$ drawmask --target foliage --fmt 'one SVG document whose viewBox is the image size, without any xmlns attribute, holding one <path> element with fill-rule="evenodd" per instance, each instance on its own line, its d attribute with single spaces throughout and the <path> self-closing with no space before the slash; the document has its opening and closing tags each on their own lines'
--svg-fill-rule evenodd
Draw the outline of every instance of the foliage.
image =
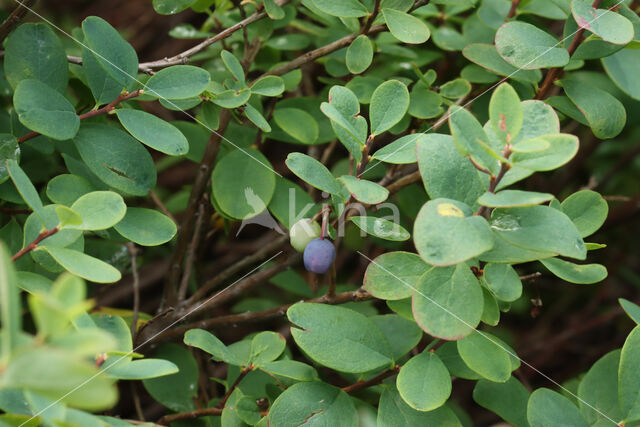
<svg viewBox="0 0 640 427">
<path fill-rule="evenodd" d="M 596 190 L 541 186 L 538 177 L 567 169 L 596 138 L 606 150 L 617 136 L 632 134 L 633 110 L 640 98 L 637 76 L 640 34 L 637 2 L 570 0 L 261 0 L 249 2 L 208 0 L 152 0 L 151 5 L 159 15 L 196 14 L 205 22 L 197 28 L 186 22 L 169 31 L 173 38 L 205 40 L 175 57 L 142 63 L 131 43 L 105 19 L 91 15 L 70 31 L 78 45 L 68 45 L 51 22 L 23 23 L 8 18 L 2 26 L 16 26 L 4 41 L 0 123 L 0 306 L 1 310 L 0 401 L 1 425 L 129 425 L 127 421 L 96 413 L 118 414 L 124 395 L 154 401 L 166 409 L 158 424 L 227 426 L 372 425 L 468 425 L 468 416 L 455 397 L 459 378 L 474 381 L 473 401 L 515 426 L 635 424 L 640 421 L 640 326 L 631 330 L 621 349 L 595 354 L 592 367 L 572 385 L 553 382 L 534 389 L 514 375 L 525 363 L 500 320 L 527 307 L 527 272 L 539 270 L 573 284 L 595 284 L 608 278 L 594 251 L 604 248 L 596 234 L 606 221 L 610 205 Z M 134 305 L 95 306 L 96 299 L 130 286 Z M 179 188 L 165 185 L 162 177 L 184 164 L 190 178 Z M 623 298 L 620 304 L 636 324 L 640 319 L 640 307 Z M 236 242 L 254 241 L 247 254 Z M 140 302 L 143 283 L 153 289 Z M 269 294 L 255 290 L 269 282 Z M 252 328 L 228 328 L 253 321 Z"/>
</svg>

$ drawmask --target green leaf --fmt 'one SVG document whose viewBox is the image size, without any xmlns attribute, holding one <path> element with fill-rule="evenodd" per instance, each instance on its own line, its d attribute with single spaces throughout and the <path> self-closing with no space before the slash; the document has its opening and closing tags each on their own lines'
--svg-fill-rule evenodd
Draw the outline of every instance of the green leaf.
<svg viewBox="0 0 640 427">
<path fill-rule="evenodd" d="M 15 270 L 4 242 L 0 242 L 0 307 L 1 313 L 0 317 L 3 327 L 1 331 L 2 342 L 1 355 L 2 364 L 4 367 L 9 360 L 11 353 L 18 345 L 19 339 L 19 335 L 22 329 L 21 325 L 22 321 L 21 309 L 20 292 L 17 286 Z"/>
<path fill-rule="evenodd" d="M 524 208 L 497 209 L 492 212 L 490 224 L 493 231 L 508 242 L 514 245 L 530 250 L 552 252 L 556 254 L 578 259 L 586 259 L 586 248 L 578 230 L 568 217 L 556 209 L 546 206 L 532 206 Z"/>
<path fill-rule="evenodd" d="M 259 369 L 277 376 L 277 377 L 289 379 L 297 381 L 316 381 L 318 378 L 318 374 L 314 368 L 304 363 L 293 360 L 275 360 L 277 361 L 268 362 L 261 365 Z"/>
<path fill-rule="evenodd" d="M 312 144 L 318 139 L 319 133 L 318 125 L 315 119 L 308 113 L 300 109 L 292 108 L 276 108 L 273 113 L 273 119 L 278 126 L 288 134 L 297 140 L 305 144 Z"/>
<path fill-rule="evenodd" d="M 383 162 L 395 164 L 408 164 L 417 162 L 416 147 L 419 141 L 428 140 L 432 134 L 426 135 L 421 133 L 417 133 L 404 136 L 379 149 L 373 154 L 372 158 L 376 159 Z"/>
<path fill-rule="evenodd" d="M 121 279 L 121 274 L 117 269 L 103 261 L 78 251 L 61 247 L 48 246 L 38 246 L 37 250 L 44 250 L 49 254 L 61 265 L 67 270 L 72 273 L 87 280 L 98 283 L 111 283 L 116 282 Z"/>
<path fill-rule="evenodd" d="M 420 411 L 431 411 L 442 406 L 450 396 L 452 387 L 451 381 L 451 377 L 448 370 L 437 355 L 428 351 L 424 351 L 418 355 L 413 357 L 403 365 L 398 375 L 396 385 L 401 396 L 406 403 L 413 408 Z"/>
<path fill-rule="evenodd" d="M 373 46 L 371 40 L 366 35 L 361 34 L 348 47 L 346 55 L 346 66 L 352 74 L 359 74 L 365 71 L 370 65 L 373 59 Z"/>
<path fill-rule="evenodd" d="M 236 81 L 240 83 L 241 86 L 246 86 L 245 75 L 244 70 L 239 60 L 230 52 L 226 50 L 222 50 L 221 54 L 221 58 L 224 64 L 227 69 L 232 75 Z"/>
<path fill-rule="evenodd" d="M 263 212 L 267 207 L 275 190 L 275 175 L 268 159 L 259 151 L 251 149 L 244 150 L 240 149 L 233 151 L 222 158 L 216 165 L 212 173 L 212 193 L 215 201 L 226 214 L 233 218 L 242 220 L 253 217 Z"/>
<path fill-rule="evenodd" d="M 582 417 L 578 409 L 569 399 L 556 392 L 546 388 L 539 388 L 531 394 L 527 407 L 527 418 L 531 427 L 547 427 L 556 426 L 559 419 L 566 427 L 588 427 L 587 423 Z"/>
<path fill-rule="evenodd" d="M 409 106 L 409 93 L 407 88 L 404 84 L 397 80 L 389 80 L 376 88 L 371 97 L 370 112 L 371 134 L 378 135 L 391 128 L 403 118 Z"/>
<path fill-rule="evenodd" d="M 237 108 L 247 103 L 251 96 L 251 91 L 247 88 L 237 91 L 232 89 L 223 91 L 215 94 L 215 97 L 211 99 L 213 103 L 221 107 L 229 109 Z"/>
<path fill-rule="evenodd" d="M 279 20 L 285 18 L 285 11 L 273 0 L 264 0 L 264 4 L 265 10 L 269 17 L 274 20 Z"/>
<path fill-rule="evenodd" d="M 32 79 L 24 79 L 18 85 L 14 93 L 14 106 L 20 122 L 28 128 L 32 130 L 57 140 L 65 140 L 73 138 L 79 130 L 80 120 L 75 113 L 75 109 L 68 100 L 58 92 L 40 81 Z"/>
<path fill-rule="evenodd" d="M 511 375 L 512 366 L 510 356 L 504 343 L 494 336 L 486 332 L 475 331 L 475 332 L 457 342 L 457 348 L 459 353 L 463 360 L 469 368 L 491 381 L 505 383 Z"/>
<path fill-rule="evenodd" d="M 368 125 L 365 118 L 359 115 L 359 104 L 356 109 L 349 112 L 347 108 L 338 104 L 323 102 L 320 107 L 322 113 L 330 119 L 332 131 L 360 164 L 362 156 L 362 148 L 364 147 L 367 136 Z M 334 86 L 332 90 L 338 86 Z"/>
<path fill-rule="evenodd" d="M 432 199 L 445 198 L 457 200 L 473 207 L 477 205 L 476 201 L 487 189 L 487 179 L 482 177 L 480 172 L 473 166 L 469 160 L 464 158 L 457 149 L 451 136 L 439 134 L 428 134 L 418 140 L 416 146 L 417 159 L 423 183 L 427 192 Z"/>
<path fill-rule="evenodd" d="M 88 168 L 104 183 L 115 189 L 131 195 L 144 196 L 156 185 L 156 171 L 154 163 L 150 155 L 138 141 L 123 131 L 115 127 L 96 123 L 84 123 L 73 141 L 82 159 Z"/>
<path fill-rule="evenodd" d="M 447 406 L 442 406 L 435 410 L 427 412 L 418 411 L 409 406 L 401 397 L 395 387 L 384 385 L 384 390 L 380 399 L 378 408 L 377 423 L 378 427 L 394 427 L 417 426 L 442 426 L 461 427 L 462 425 L 452 410 Z"/>
<path fill-rule="evenodd" d="M 388 220 L 371 216 L 354 216 L 349 218 L 357 226 L 362 230 L 371 235 L 383 239 L 393 241 L 403 241 L 407 240 L 411 237 L 408 231 L 400 225 Z"/>
<path fill-rule="evenodd" d="M 607 277 L 607 269 L 603 265 L 597 264 L 576 264 L 556 258 L 549 258 L 540 261 L 548 270 L 558 277 L 568 282 L 580 284 L 591 284 L 599 282 L 603 280 Z"/>
<path fill-rule="evenodd" d="M 60 349 L 45 346 L 41 346 L 28 351 L 24 351 L 16 355 L 3 373 L 3 386 L 7 388 L 15 388 L 28 390 L 48 398 L 61 401 L 73 407 L 90 411 L 102 411 L 111 408 L 118 401 L 118 392 L 112 379 L 100 374 L 93 362 L 88 362 L 71 353 Z"/>
<path fill-rule="evenodd" d="M 174 222 L 170 218 L 155 210 L 151 209 L 128 207 L 123 219 L 114 225 L 115 230 L 130 241 L 137 243 L 143 246 L 155 246 L 163 244 L 171 240 L 176 233 L 177 228 Z"/>
<path fill-rule="evenodd" d="M 246 103 L 244 110 L 246 117 L 260 129 L 264 132 L 271 132 L 272 128 L 267 121 L 258 110 L 251 105 Z"/>
<path fill-rule="evenodd" d="M 490 145 L 489 140 L 482 126 L 474 116 L 467 110 L 457 105 L 453 105 L 449 111 L 449 124 L 454 142 L 463 157 L 471 156 L 476 163 L 489 170 L 495 175 L 498 171 L 500 166 L 499 161 L 486 148 L 494 149 Z"/>
<path fill-rule="evenodd" d="M 627 116 L 625 108 L 620 101 L 607 92 L 591 85 L 588 86 L 581 82 L 569 79 L 562 79 L 561 84 L 566 94 L 576 106 L 584 115 L 595 136 L 601 139 L 609 139 L 618 135 L 623 129 L 626 123 Z"/>
<path fill-rule="evenodd" d="M 572 220 L 582 237 L 586 237 L 594 233 L 603 225 L 608 213 L 608 204 L 599 193 L 589 190 L 583 190 L 575 193 L 570 196 L 561 203 L 561 210 Z"/>
<path fill-rule="evenodd" d="M 138 380 L 154 378 L 174 374 L 178 372 L 178 367 L 173 363 L 167 360 L 147 358 L 145 359 L 120 363 L 112 365 L 107 372 L 111 376 L 118 379 L 127 380 Z"/>
<path fill-rule="evenodd" d="M 73 228 L 78 225 L 82 224 L 82 219 L 79 214 L 73 211 L 72 209 L 65 206 L 56 206 L 55 209 L 58 217 L 60 221 L 58 226 L 61 228 Z"/>
<path fill-rule="evenodd" d="M 516 271 L 509 264 L 499 264 L 489 263 L 485 265 L 483 277 L 485 283 L 488 289 L 500 300 L 508 302 L 516 301 L 522 294 L 522 284 Z"/>
<path fill-rule="evenodd" d="M 271 362 L 279 357 L 285 349 L 286 345 L 286 341 L 284 337 L 276 332 L 266 331 L 262 331 L 254 336 L 251 341 L 251 350 L 250 363 L 252 363 L 259 367 L 266 363 Z"/>
<path fill-rule="evenodd" d="M 158 14 L 165 15 L 170 15 L 178 13 L 184 11 L 198 0 L 153 0 L 152 4 L 154 9 Z"/>
<path fill-rule="evenodd" d="M 618 370 L 620 358 L 620 349 L 608 353 L 595 362 L 581 380 L 578 389 L 577 394 L 579 407 L 583 417 L 588 421 L 589 425 L 602 425 L 610 423 L 609 417 L 621 421 L 624 417 L 620 410 L 618 398 Z M 600 412 L 604 414 L 609 418 L 604 417 Z M 600 411 L 596 412 L 592 407 Z"/>
<path fill-rule="evenodd" d="M 619 298 L 618 300 L 620 304 L 626 313 L 632 320 L 638 324 L 640 324 L 640 306 L 630 301 L 623 298 Z"/>
<path fill-rule="evenodd" d="M 41 221 L 44 221 L 43 204 L 35 188 L 30 179 L 14 159 L 7 159 L 5 163 L 6 164 L 6 168 L 18 192 L 27 205 L 33 210 L 36 215 L 40 217 Z"/>
<path fill-rule="evenodd" d="M 81 223 L 74 226 L 68 226 L 65 228 L 76 228 L 82 230 L 104 230 L 111 227 L 124 218 L 127 208 L 121 196 L 115 192 L 107 191 L 95 191 L 86 194 L 80 197 L 71 205 L 71 209 L 79 215 L 81 219 Z"/>
<path fill-rule="evenodd" d="M 0 184 L 6 181 L 10 178 L 6 161 L 12 160 L 19 164 L 20 154 L 21 151 L 18 145 L 18 141 L 13 135 L 0 133 Z"/>
<path fill-rule="evenodd" d="M 382 331 L 389 342 L 393 355 L 394 360 L 398 360 L 412 350 L 419 343 L 423 336 L 423 331 L 418 327 L 414 321 L 394 314 L 379 315 L 373 316 L 371 318 L 381 331 Z"/>
<path fill-rule="evenodd" d="M 351 175 L 344 175 L 339 178 L 355 199 L 363 203 L 370 204 L 378 204 L 383 202 L 388 198 L 389 192 L 386 188 L 374 182 L 358 178 Z"/>
<path fill-rule="evenodd" d="M 145 86 L 145 93 L 161 98 L 172 100 L 176 100 L 185 99 L 200 95 L 206 89 L 210 82 L 211 78 L 209 73 L 205 70 L 198 67 L 187 65 L 176 65 L 163 69 L 154 74 L 147 82 Z"/>
<path fill-rule="evenodd" d="M 288 154 L 286 164 L 291 171 L 300 178 L 312 186 L 328 193 L 339 196 L 341 193 L 342 186 L 334 177 L 331 173 L 322 163 L 311 157 L 301 153 L 295 152 Z"/>
<path fill-rule="evenodd" d="M 138 60 L 136 52 L 130 44 L 123 39 L 117 31 L 108 22 L 101 18 L 96 16 L 91 16 L 82 21 L 82 29 L 85 39 L 85 43 L 90 50 L 95 59 L 108 74 L 113 79 L 121 85 L 121 87 L 128 89 L 132 87 L 135 82 L 138 71 Z"/>
<path fill-rule="evenodd" d="M 476 403 L 485 408 L 495 413 L 509 423 L 517 427 L 528 427 L 527 414 L 527 405 L 530 393 L 527 390 L 517 379 L 512 376 L 505 383 L 498 383 L 486 380 L 482 380 L 478 381 L 473 391 L 473 398 Z"/>
<path fill-rule="evenodd" d="M 53 178 L 47 183 L 46 194 L 47 196 L 52 202 L 68 206 L 70 206 L 81 196 L 95 190 L 91 183 L 81 176 L 70 174 L 62 174 Z"/>
<path fill-rule="evenodd" d="M 555 169 L 567 163 L 576 155 L 579 146 L 579 142 L 576 136 L 569 134 L 556 134 L 554 135 L 546 135 L 535 138 L 548 142 L 549 148 L 545 150 L 532 152 L 515 152 L 510 159 L 516 167 L 540 171 L 546 171 Z"/>
<path fill-rule="evenodd" d="M 512 21 L 501 26 L 496 33 L 495 42 L 497 51 L 502 58 L 513 66 L 527 70 L 532 70 L 541 68 L 562 67 L 569 63 L 569 55 L 566 49 L 561 46 L 555 37 L 531 24 L 518 21 Z"/>
<path fill-rule="evenodd" d="M 482 377 L 477 373 L 469 368 L 459 355 L 457 348 L 457 341 L 447 341 L 435 351 L 438 354 L 452 376 L 463 379 L 474 380 L 480 380 Z"/>
<path fill-rule="evenodd" d="M 430 36 L 430 31 L 426 24 L 421 20 L 407 13 L 392 9 L 382 8 L 381 13 L 392 35 L 402 42 L 412 44 L 420 44 L 426 42 Z"/>
<path fill-rule="evenodd" d="M 324 13 L 342 18 L 357 18 L 365 16 L 369 13 L 368 12 L 365 6 L 357 0 L 347 0 L 336 2 L 333 0 L 313 0 L 313 4 Z"/>
<path fill-rule="evenodd" d="M 179 129 L 167 122 L 153 115 L 140 110 L 130 109 L 118 109 L 116 113 L 123 127 L 133 136 L 138 140 L 149 147 L 166 154 L 176 156 L 186 154 L 189 150 L 189 144 L 186 138 Z"/>
<path fill-rule="evenodd" d="M 106 70 L 101 65 L 90 49 L 83 47 L 82 52 L 82 70 L 87 81 L 89 87 L 96 102 L 96 106 L 109 103 L 122 93 L 123 88 L 122 85 L 112 78 Z"/>
<path fill-rule="evenodd" d="M 625 45 L 631 41 L 634 37 L 634 29 L 632 24 L 628 19 L 612 10 L 606 9 L 595 9 L 591 6 L 591 2 L 584 0 L 573 0 L 571 3 L 571 8 L 574 19 L 580 28 L 584 28 L 592 33 L 597 35 L 607 42 L 620 45 Z"/>
<path fill-rule="evenodd" d="M 389 300 L 400 300 L 411 296 L 419 278 L 423 274 L 431 267 L 427 264 L 417 255 L 413 253 L 398 251 L 380 255 L 371 262 L 367 268 L 363 281 L 363 288 L 377 298 Z"/>
<path fill-rule="evenodd" d="M 198 365 L 196 361 L 189 351 L 186 347 L 171 343 L 160 345 L 154 355 L 156 358 L 166 360 L 176 365 L 180 369 L 178 373 L 156 378 L 143 380 L 143 384 L 147 392 L 158 402 L 175 412 L 182 412 L 196 409 L 193 400 L 197 395 L 198 391 Z"/>
<path fill-rule="evenodd" d="M 358 425 L 358 414 L 351 398 L 344 391 L 325 383 L 318 381 L 298 383 L 288 388 L 277 397 L 273 403 L 267 416 L 269 425 L 287 427 L 322 425 L 326 426 L 337 425 Z"/>
<path fill-rule="evenodd" d="M 602 58 L 602 63 L 606 72 L 614 83 L 624 92 L 635 100 L 640 100 L 640 81 L 636 79 L 634 71 L 640 67 L 640 50 L 632 48 L 625 48 L 609 56 Z"/>
<path fill-rule="evenodd" d="M 439 198 L 428 202 L 422 207 L 415 221 L 413 235 L 415 245 L 419 254 L 427 263 L 438 266 L 445 266 L 457 264 L 477 256 L 493 247 L 493 238 L 487 221 L 482 216 L 474 216 L 470 208 L 463 203 L 450 199 Z"/>
<path fill-rule="evenodd" d="M 307 192 L 292 182 L 282 177 L 276 176 L 276 187 L 268 208 L 272 215 L 289 230 L 301 217 L 310 217 L 316 212 L 309 208 L 314 205 L 314 202 Z"/>
<path fill-rule="evenodd" d="M 523 207 L 541 204 L 552 200 L 554 196 L 548 193 L 542 193 L 517 190 L 504 190 L 497 193 L 486 192 L 478 199 L 478 203 L 484 206 L 496 208 L 515 207 Z"/>
<path fill-rule="evenodd" d="M 11 87 L 15 89 L 23 79 L 35 79 L 62 93 L 66 90 L 68 79 L 68 71 L 69 67 L 64 47 L 52 29 L 46 23 L 26 23 L 17 27 L 6 39 L 4 61 L 4 72 Z"/>
<path fill-rule="evenodd" d="M 494 130 L 504 144 L 508 144 L 515 140 L 523 125 L 524 115 L 522 106 L 518 95 L 511 85 L 504 83 L 496 88 L 491 97 L 489 109 L 490 120 Z"/>
<path fill-rule="evenodd" d="M 443 100 L 442 96 L 428 88 L 423 84 L 415 84 L 410 93 L 410 104 L 408 112 L 410 116 L 422 119 L 438 117 L 445 111 L 442 109 Z"/>
<path fill-rule="evenodd" d="M 502 76 L 508 76 L 515 80 L 531 83 L 537 83 L 542 77 L 540 70 L 528 70 L 512 65 L 503 59 L 498 53 L 495 46 L 488 44 L 475 43 L 469 45 L 463 49 L 462 53 L 466 58 L 480 66 Z"/>
<path fill-rule="evenodd" d="M 467 265 L 462 263 L 454 267 L 434 268 L 428 271 L 419 279 L 412 298 L 412 308 L 414 317 L 419 326 L 426 332 L 435 337 L 450 340 L 458 340 L 472 333 L 475 327 L 479 324 L 483 309 L 483 297 L 481 288 L 476 278 Z"/>
<path fill-rule="evenodd" d="M 284 81 L 281 77 L 277 76 L 267 76 L 257 80 L 250 88 L 252 93 L 260 95 L 273 97 L 281 95 L 285 89 Z"/>
<path fill-rule="evenodd" d="M 446 83 L 440 86 L 440 95 L 450 99 L 458 99 L 463 97 L 467 95 L 471 90 L 471 84 L 466 80 L 462 78 L 457 78 Z"/>
<path fill-rule="evenodd" d="M 292 327 L 291 332 L 296 344 L 310 357 L 316 362 L 335 370 L 345 372 L 362 373 L 388 366 L 393 362 L 391 349 L 388 342 L 382 333 L 370 319 L 355 311 L 343 307 L 312 303 L 298 303 L 288 308 L 287 315 L 290 321 L 301 328 Z"/>
<path fill-rule="evenodd" d="M 244 362 L 226 346 L 219 339 L 209 332 L 201 329 L 191 329 L 186 332 L 184 336 L 184 344 L 198 348 L 212 355 L 212 359 L 219 361 L 223 361 L 228 364 L 240 366 Z"/>
<path fill-rule="evenodd" d="M 640 362 L 640 327 L 635 327 L 628 336 L 623 346 L 618 371 L 618 397 L 621 410 L 625 420 L 636 420 L 640 418 L 640 386 L 640 371 L 636 368 Z"/>
<path fill-rule="evenodd" d="M 500 317 L 500 310 L 496 298 L 490 291 L 485 288 L 482 288 L 483 294 L 483 312 L 481 317 L 481 321 L 486 324 L 491 326 L 495 326 L 499 323 Z"/>
</svg>

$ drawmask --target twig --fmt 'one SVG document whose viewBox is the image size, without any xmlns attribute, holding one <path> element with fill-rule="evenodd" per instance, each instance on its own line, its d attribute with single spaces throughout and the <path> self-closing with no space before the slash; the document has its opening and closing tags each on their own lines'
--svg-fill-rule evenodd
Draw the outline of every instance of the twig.
<svg viewBox="0 0 640 427">
<path fill-rule="evenodd" d="M 562 67 L 554 67 L 548 71 L 542 84 L 535 98 L 539 100 L 545 98 L 553 84 L 560 76 L 562 72 Z M 572 56 L 582 41 L 585 28 L 580 26 L 568 48 L 569 56 Z M 595 9 L 598 8 L 602 0 L 594 0 L 591 6 Z"/>
<path fill-rule="evenodd" d="M 368 137 L 364 147 L 362 151 L 362 159 L 358 166 L 356 173 L 356 176 L 359 177 L 365 172 L 367 165 L 369 161 L 369 152 L 373 143 L 375 136 L 373 134 Z"/>
<path fill-rule="evenodd" d="M 220 402 L 215 406 L 218 408 L 224 408 L 226 403 L 231 395 L 238 385 L 246 375 L 254 369 L 254 365 L 252 364 L 243 369 L 236 379 L 232 385 L 227 391 Z"/>
<path fill-rule="evenodd" d="M 512 18 L 515 16 L 517 9 L 518 6 L 520 2 L 520 0 L 512 0 L 512 2 L 510 10 L 507 16 L 507 18 Z"/>
<path fill-rule="evenodd" d="M 158 424 L 163 425 L 168 425 L 173 422 L 177 421 L 186 420 L 190 420 L 206 416 L 214 416 L 222 414 L 223 409 L 217 408 L 204 408 L 186 412 L 181 413 L 166 415 L 164 416 L 157 421 Z"/>
<path fill-rule="evenodd" d="M 36 1 L 37 0 L 23 0 L 0 25 L 0 45 L 4 40 L 22 20 L 30 8 L 32 8 Z"/>
<path fill-rule="evenodd" d="M 369 31 L 378 14 L 379 13 L 381 0 L 375 0 L 374 7 L 372 13 L 368 19 L 362 29 L 361 34 L 367 34 Z"/>
<path fill-rule="evenodd" d="M 139 64 L 140 71 L 145 72 L 150 72 L 154 69 L 157 69 L 188 62 L 190 57 L 203 50 L 212 44 L 228 37 L 237 31 L 267 16 L 266 12 L 255 11 L 255 13 L 224 30 L 212 37 L 208 38 L 195 46 L 171 57 Z M 283 0 L 278 2 L 281 6 L 287 4 L 290 0 Z"/>
<path fill-rule="evenodd" d="M 31 251 L 37 248 L 39 243 L 45 239 L 55 234 L 60 230 L 59 225 L 48 230 L 43 231 L 30 243 L 18 252 L 12 256 L 11 260 L 14 261 L 18 259 L 22 256 Z"/>
<path fill-rule="evenodd" d="M 306 53 L 285 64 L 259 76 L 256 80 L 269 75 L 281 75 L 298 68 L 305 64 L 313 61 L 318 58 L 336 51 L 349 45 L 359 34 L 351 34 L 326 45 Z M 368 32 L 368 34 L 372 34 L 380 32 L 386 29 L 386 26 L 382 25 L 378 25 L 371 28 Z"/>
<path fill-rule="evenodd" d="M 511 167 L 507 162 L 503 162 L 499 171 L 497 176 L 491 176 L 489 186 L 487 191 L 491 193 L 495 193 L 497 186 L 508 171 Z M 482 216 L 486 213 L 488 208 L 485 206 L 481 206 L 476 214 L 477 215 Z M 511 153 L 508 145 L 507 148 L 503 151 L 503 155 L 507 160 Z"/>
<path fill-rule="evenodd" d="M 421 180 L 421 175 L 419 170 L 407 175 L 402 177 L 396 181 L 386 186 L 387 190 L 391 193 L 397 192 L 399 190 L 413 183 L 417 182 Z"/>
<path fill-rule="evenodd" d="M 136 413 L 137 416 L 140 421 L 145 421 L 144 418 L 144 413 L 141 406 L 139 394 L 138 394 L 136 389 L 135 388 L 135 383 L 136 382 L 133 381 L 129 382 L 132 396 Z"/>
<path fill-rule="evenodd" d="M 196 211 L 209 180 L 211 169 L 218 153 L 221 140 L 224 133 L 229 123 L 231 116 L 229 110 L 223 108 L 219 120 L 220 124 L 218 132 L 213 133 L 209 140 L 192 187 L 184 220 L 179 232 L 176 245 L 173 254 L 169 263 L 170 267 L 163 294 L 164 304 L 171 306 L 177 303 L 177 292 L 184 259 L 188 243 L 191 239 L 191 235 L 195 221 Z"/>
<path fill-rule="evenodd" d="M 216 317 L 203 320 L 172 329 L 160 335 L 154 341 L 170 339 L 182 336 L 187 331 L 194 328 L 211 329 L 221 326 L 260 321 L 263 321 L 285 315 L 288 309 L 293 303 L 278 307 L 260 311 L 242 313 Z M 337 294 L 329 301 L 325 295 L 315 298 L 302 301 L 335 305 L 353 301 L 364 301 L 374 298 L 361 288 L 355 291 L 344 292 Z"/>
<path fill-rule="evenodd" d="M 400 365 L 396 365 L 394 368 L 390 369 L 384 371 L 378 375 L 368 380 L 360 380 L 348 386 L 342 388 L 342 392 L 351 393 L 361 389 L 369 387 L 380 384 L 383 380 L 398 373 L 400 369 Z"/>
<path fill-rule="evenodd" d="M 152 188 L 149 192 L 149 195 L 151 199 L 156 205 L 163 213 L 165 215 L 171 219 L 175 224 L 177 224 L 177 220 L 175 218 L 168 210 L 162 201 L 157 195 Z"/>
<path fill-rule="evenodd" d="M 525 281 L 532 280 L 541 276 L 542 276 L 542 273 L 538 272 L 535 272 L 530 274 L 522 276 L 518 276 L 521 281 Z"/>
<path fill-rule="evenodd" d="M 132 272 L 133 305 L 133 311 L 131 329 L 132 340 L 135 341 L 135 337 L 137 332 L 137 326 L 139 314 L 140 300 L 140 295 L 139 288 L 140 283 L 138 271 L 137 266 L 137 256 L 138 250 L 135 245 L 135 244 L 131 242 L 127 242 L 126 245 L 131 258 Z"/>
<path fill-rule="evenodd" d="M 186 301 L 186 304 L 191 305 L 196 301 L 203 298 L 207 293 L 246 267 L 261 260 L 285 244 L 288 240 L 288 236 L 283 236 L 274 240 L 250 256 L 244 257 L 234 264 L 228 267 L 206 282 Z"/>
<path fill-rule="evenodd" d="M 28 214 L 32 212 L 32 210 L 30 209 L 19 209 L 9 208 L 2 206 L 0 206 L 0 212 L 2 212 L 10 214 Z"/>
<path fill-rule="evenodd" d="M 178 301 L 183 301 L 186 295 L 196 253 L 199 243 L 200 234 L 204 218 L 204 202 L 200 204 L 197 214 L 196 214 L 197 218 L 193 235 L 189 248 L 189 252 L 187 257 L 185 269 L 180 285 L 178 293 Z"/>
<path fill-rule="evenodd" d="M 79 116 L 79 119 L 82 120 L 93 117 L 108 113 L 114 110 L 117 105 L 125 101 L 139 96 L 143 94 L 143 90 L 140 89 L 130 93 L 128 92 L 121 93 L 118 97 L 108 104 L 96 110 L 92 110 Z M 41 135 L 40 133 L 33 131 L 28 133 L 17 139 L 18 143 L 21 143 Z"/>
<path fill-rule="evenodd" d="M 493 176 L 491 172 L 487 169 L 478 164 L 473 158 L 474 157 L 470 156 L 468 158 L 472 164 L 477 170 L 490 176 Z"/>
</svg>

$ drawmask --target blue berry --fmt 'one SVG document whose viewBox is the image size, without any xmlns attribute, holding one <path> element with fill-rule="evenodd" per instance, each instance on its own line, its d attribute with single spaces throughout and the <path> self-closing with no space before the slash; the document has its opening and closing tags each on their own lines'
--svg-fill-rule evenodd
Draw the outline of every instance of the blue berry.
<svg viewBox="0 0 640 427">
<path fill-rule="evenodd" d="M 334 244 L 327 239 L 315 238 L 308 243 L 304 250 L 303 258 L 305 267 L 308 271 L 320 274 L 326 273 L 334 262 L 336 254 Z"/>
</svg>

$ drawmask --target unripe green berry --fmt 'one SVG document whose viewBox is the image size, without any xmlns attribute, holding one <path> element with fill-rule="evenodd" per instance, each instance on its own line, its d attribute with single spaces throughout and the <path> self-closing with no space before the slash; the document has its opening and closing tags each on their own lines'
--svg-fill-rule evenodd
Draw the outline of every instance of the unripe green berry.
<svg viewBox="0 0 640 427">
<path fill-rule="evenodd" d="M 290 242 L 293 248 L 302 253 L 309 242 L 314 239 L 320 237 L 321 231 L 321 227 L 317 222 L 304 218 L 293 224 L 290 230 Z"/>
</svg>

